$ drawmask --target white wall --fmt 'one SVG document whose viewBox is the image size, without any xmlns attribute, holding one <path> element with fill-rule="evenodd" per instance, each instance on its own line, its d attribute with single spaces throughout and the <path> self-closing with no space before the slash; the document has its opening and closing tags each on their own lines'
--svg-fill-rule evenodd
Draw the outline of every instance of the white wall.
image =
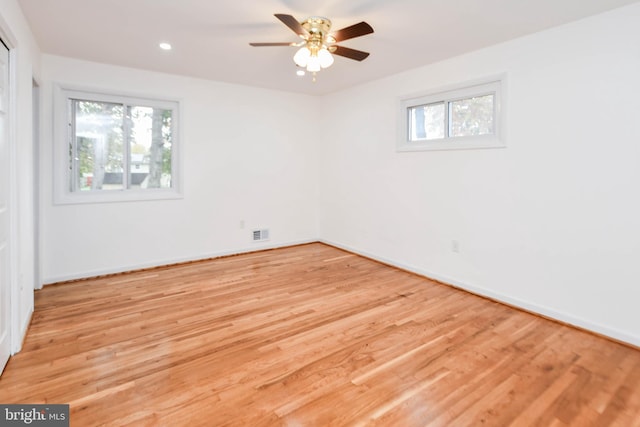
<svg viewBox="0 0 640 427">
<path fill-rule="evenodd" d="M 43 158 L 47 159 L 42 172 L 43 177 L 52 177 L 52 82 L 117 92 L 178 99 L 182 102 L 182 171 L 184 199 L 175 200 L 75 205 L 53 205 L 52 182 L 43 187 L 43 275 L 45 283 L 118 271 L 317 240 L 318 236 L 317 223 L 316 141 L 309 131 L 314 125 L 314 116 L 305 113 L 307 107 L 318 101 L 306 96 L 123 68 L 43 54 L 43 69 L 46 73 L 43 87 Z M 253 243 L 251 229 L 270 228 L 271 240 L 265 243 Z"/>
<path fill-rule="evenodd" d="M 11 88 L 16 90 L 11 96 L 12 102 L 10 108 L 10 135 L 12 172 L 11 198 L 13 238 L 12 253 L 14 271 L 11 278 L 13 290 L 12 297 L 12 351 L 18 351 L 21 345 L 21 339 L 26 331 L 33 309 L 33 290 L 37 286 L 35 282 L 34 245 L 34 220 L 33 143 L 32 82 L 34 77 L 38 79 L 40 52 L 16 0 L 0 0 L 0 35 L 9 46 L 11 50 L 10 58 Z"/>
<path fill-rule="evenodd" d="M 324 123 L 331 123 L 331 132 L 322 143 L 320 169 L 320 235 L 323 240 L 524 308 L 560 319 L 640 346 L 640 176 L 640 49 L 640 3 L 621 9 L 324 97 Z M 399 153 L 395 151 L 397 98 L 401 96 L 507 72 L 507 149 Z M 460 253 L 451 252 L 451 240 L 459 241 Z"/>
</svg>

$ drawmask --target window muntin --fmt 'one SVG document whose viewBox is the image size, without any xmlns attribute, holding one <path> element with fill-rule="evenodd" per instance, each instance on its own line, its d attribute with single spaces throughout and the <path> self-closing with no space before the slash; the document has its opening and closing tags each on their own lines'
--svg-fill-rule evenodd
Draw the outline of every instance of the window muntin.
<svg viewBox="0 0 640 427">
<path fill-rule="evenodd" d="M 58 88 L 57 93 L 56 125 L 59 129 L 56 133 L 60 147 L 65 146 L 64 150 L 57 151 L 58 182 L 56 186 L 56 203 L 76 203 L 174 198 L 180 197 L 178 182 L 178 102 L 164 101 L 94 93 Z M 62 118 L 61 110 L 67 112 Z M 60 151 L 67 154 L 61 156 Z"/>
<path fill-rule="evenodd" d="M 450 149 L 504 147 L 501 132 L 501 86 L 502 80 L 456 88 L 413 98 L 405 98 L 400 101 L 400 119 L 398 145 L 398 151 L 412 151 Z"/>
</svg>

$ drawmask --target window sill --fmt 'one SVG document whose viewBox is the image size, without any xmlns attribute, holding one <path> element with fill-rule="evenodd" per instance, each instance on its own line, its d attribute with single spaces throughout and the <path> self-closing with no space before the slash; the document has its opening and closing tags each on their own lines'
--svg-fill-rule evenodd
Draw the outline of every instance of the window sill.
<svg viewBox="0 0 640 427">
<path fill-rule="evenodd" d="M 125 191 L 119 190 L 115 190 L 95 191 L 83 193 L 70 193 L 58 194 L 54 199 L 54 205 L 60 205 L 83 204 L 110 203 L 133 202 L 145 201 L 168 200 L 175 200 L 184 198 L 182 193 L 174 189 L 162 189 L 152 190 L 146 189 L 141 191 L 129 190 Z"/>
<path fill-rule="evenodd" d="M 450 138 L 426 141 L 408 142 L 402 142 L 397 145 L 397 152 L 403 152 L 430 151 L 453 150 L 487 149 L 494 148 L 505 148 L 506 144 L 496 136 L 476 137 Z"/>
</svg>

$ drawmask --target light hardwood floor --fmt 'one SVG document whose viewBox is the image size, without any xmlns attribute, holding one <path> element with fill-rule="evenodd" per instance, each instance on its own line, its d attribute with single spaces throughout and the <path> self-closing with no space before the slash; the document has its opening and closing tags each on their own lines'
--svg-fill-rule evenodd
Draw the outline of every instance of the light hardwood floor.
<svg viewBox="0 0 640 427">
<path fill-rule="evenodd" d="M 72 426 L 116 425 L 213 426 L 321 426 L 344 425 L 420 426 L 524 426 L 529 425 L 552 426 L 640 426 L 640 351 L 428 280 L 319 243 L 46 287 L 36 293 L 36 308 L 23 351 L 11 359 L 0 381 L 0 403 L 70 403 Z"/>
</svg>

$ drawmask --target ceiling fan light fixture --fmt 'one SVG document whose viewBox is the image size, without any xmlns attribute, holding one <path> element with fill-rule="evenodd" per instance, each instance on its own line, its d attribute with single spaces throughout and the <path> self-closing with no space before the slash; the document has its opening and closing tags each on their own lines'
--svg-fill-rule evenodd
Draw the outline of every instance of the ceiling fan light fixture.
<svg viewBox="0 0 640 427">
<path fill-rule="evenodd" d="M 285 14 L 274 14 L 278 19 L 304 40 L 298 43 L 276 42 L 248 43 L 254 47 L 277 46 L 290 46 L 299 48 L 293 57 L 294 63 L 300 68 L 312 73 L 315 81 L 316 72 L 329 67 L 335 62 L 333 54 L 354 60 L 361 61 L 368 57 L 370 53 L 335 45 L 335 43 L 373 33 L 373 28 L 364 21 L 341 29 L 337 31 L 331 32 L 332 23 L 329 19 L 317 16 L 312 16 L 301 22 L 291 15 Z M 298 70 L 298 75 L 302 75 L 302 70 Z"/>
<path fill-rule="evenodd" d="M 311 55 L 311 51 L 305 46 L 304 46 L 297 51 L 293 58 L 293 59 L 296 64 L 297 65 L 301 67 L 307 67 L 307 65 L 310 59 Z"/>
<path fill-rule="evenodd" d="M 321 67 L 321 63 L 319 57 L 316 55 L 311 55 L 309 58 L 306 68 L 308 72 L 316 72 L 320 71 Z"/>
<path fill-rule="evenodd" d="M 318 51 L 318 57 L 320 64 L 321 68 L 327 68 L 331 66 L 334 62 L 334 59 L 330 52 L 328 51 L 326 47 L 324 47 Z"/>
</svg>

